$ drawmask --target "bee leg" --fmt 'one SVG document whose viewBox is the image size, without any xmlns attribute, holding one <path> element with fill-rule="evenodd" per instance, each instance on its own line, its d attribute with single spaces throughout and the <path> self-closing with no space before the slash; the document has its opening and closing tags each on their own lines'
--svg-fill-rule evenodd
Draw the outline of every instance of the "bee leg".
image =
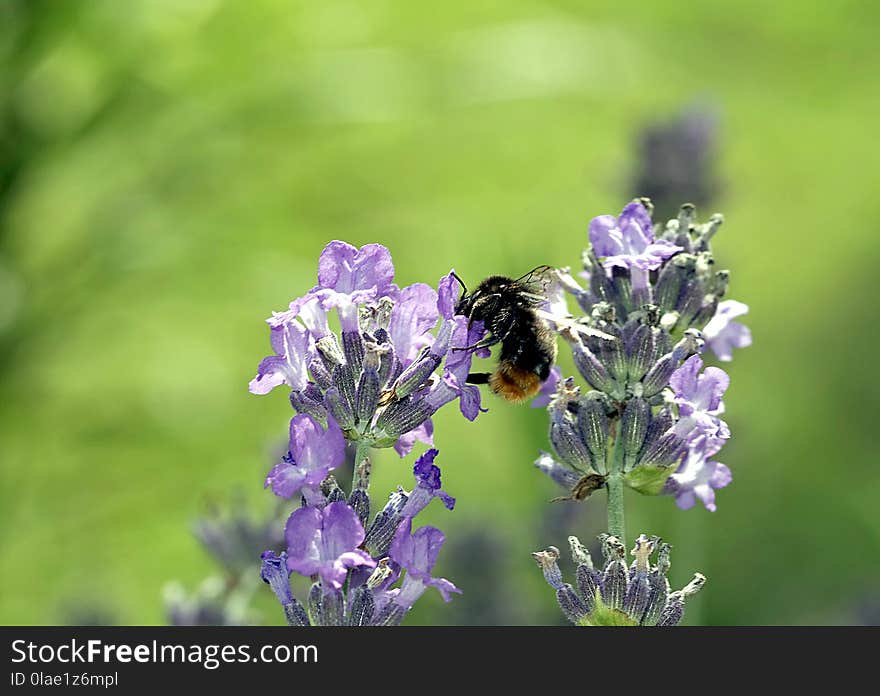
<svg viewBox="0 0 880 696">
<path fill-rule="evenodd" d="M 482 384 L 488 384 L 491 373 L 470 373 L 466 379 L 466 383 L 475 385 Z"/>
<path fill-rule="evenodd" d="M 500 342 L 503 339 L 490 336 L 485 338 L 473 345 L 464 347 L 453 347 L 451 351 L 465 351 L 478 350 L 478 349 L 490 347 Z"/>
</svg>

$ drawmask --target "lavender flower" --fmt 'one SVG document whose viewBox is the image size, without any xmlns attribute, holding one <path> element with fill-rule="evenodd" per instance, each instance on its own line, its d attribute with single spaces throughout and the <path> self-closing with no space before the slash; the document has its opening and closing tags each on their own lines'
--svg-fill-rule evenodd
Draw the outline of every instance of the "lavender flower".
<svg viewBox="0 0 880 696">
<path fill-rule="evenodd" d="M 579 626 L 673 626 L 679 623 L 683 615 L 685 600 L 698 592 L 705 583 L 705 577 L 699 573 L 681 590 L 672 592 L 666 578 L 669 568 L 670 545 L 661 543 L 659 537 L 639 536 L 630 554 L 636 559 L 628 568 L 625 562 L 624 546 L 619 538 L 603 533 L 600 537 L 605 562 L 601 569 L 594 567 L 590 553 L 575 536 L 569 537 L 572 558 L 576 568 L 576 586 L 566 583 L 558 566 L 559 550 L 554 546 L 532 554 L 548 583 L 555 591 L 558 604 L 568 620 Z M 650 561 L 656 550 L 656 563 Z"/>
<path fill-rule="evenodd" d="M 606 487 L 619 508 L 623 485 L 648 495 L 674 494 L 682 507 L 697 497 L 714 507 L 710 494 L 730 481 L 729 469 L 709 460 L 731 435 L 722 417 L 722 397 L 730 382 L 726 373 L 715 367 L 704 368 L 700 353 L 708 343 L 701 330 L 709 328 L 713 345 L 722 357 L 729 358 L 731 345 L 747 346 L 747 329 L 730 320 L 746 311 L 745 304 L 721 300 L 729 281 L 728 271 L 715 271 L 710 242 L 723 220 L 716 215 L 703 225 L 695 222 L 693 206 L 684 205 L 678 218 L 661 227 L 652 225 L 650 203 L 644 198 L 628 203 L 619 217 L 604 215 L 591 220 L 589 234 L 592 247 L 584 254 L 585 288 L 565 268 L 557 272 L 544 312 L 556 331 L 571 347 L 575 366 L 590 390 L 583 393 L 571 378 L 558 380 L 548 403 L 552 454 L 541 454 L 535 465 L 572 492 L 566 498 L 582 500 L 598 488 Z M 569 312 L 563 293 L 574 296 L 582 317 Z M 622 529 L 611 529 L 621 537 Z"/>
<path fill-rule="evenodd" d="M 733 300 L 726 300 L 719 303 L 716 313 L 703 329 L 703 335 L 709 347 L 721 361 L 727 362 L 732 360 L 733 348 L 742 348 L 750 346 L 752 342 L 751 332 L 747 326 L 732 320 L 748 313 L 748 306 L 743 303 Z"/>
<path fill-rule="evenodd" d="M 439 292 L 420 282 L 401 289 L 393 283 L 394 269 L 389 251 L 376 243 L 358 248 L 336 240 L 325 247 L 319 261 L 318 284 L 305 295 L 292 301 L 287 311 L 276 313 L 269 319 L 274 354 L 263 360 L 249 389 L 262 395 L 285 383 L 290 389 L 290 401 L 295 410 L 325 424 L 334 419 L 347 439 L 378 448 L 393 446 L 404 457 L 418 440 L 432 445 L 431 415 L 446 404 L 459 398 L 463 415 L 472 421 L 480 411 L 479 389 L 465 383 L 473 353 L 451 349 L 471 345 L 484 335 L 479 324 L 468 326 L 466 318 L 454 315 L 455 296 L 459 289 L 452 273 L 440 280 Z M 327 315 L 336 310 L 342 330 L 338 336 L 331 331 Z M 295 489 L 294 485 L 279 484 L 282 491 Z M 281 467 L 285 476 L 293 473 L 289 468 Z"/>
<path fill-rule="evenodd" d="M 364 539 L 365 533 L 356 514 L 345 502 L 334 502 L 323 508 L 303 507 L 293 512 L 287 522 L 286 533 L 288 548 L 287 564 L 289 569 L 306 576 L 318 575 L 326 585 L 334 589 L 340 589 L 347 575 L 348 569 L 359 566 L 375 567 L 375 561 L 365 552 L 358 548 Z"/>
<path fill-rule="evenodd" d="M 447 509 L 452 510 L 455 505 L 455 499 L 448 495 L 445 491 L 441 490 L 441 469 L 432 463 L 438 454 L 438 450 L 432 448 L 425 453 L 417 460 L 413 471 L 417 484 L 409 496 L 406 504 L 401 512 L 402 516 L 411 519 L 427 506 L 434 497 L 439 498 Z"/>
<path fill-rule="evenodd" d="M 328 418 L 326 431 L 311 415 L 302 414 L 292 417 L 290 424 L 290 436 L 288 452 L 267 476 L 264 487 L 271 487 L 275 494 L 288 499 L 297 493 L 302 493 L 309 500 L 319 500 L 321 496 L 319 486 L 333 469 L 343 461 L 345 456 L 345 445 L 341 431 L 332 417 Z"/>
<path fill-rule="evenodd" d="M 633 288 L 646 288 L 648 280 L 647 272 L 659 268 L 665 260 L 683 249 L 666 239 L 655 239 L 649 212 L 641 202 L 633 201 L 625 206 L 620 216 L 602 215 L 592 219 L 589 226 L 589 237 L 594 252 L 602 261 L 602 266 L 609 277 L 613 277 L 613 269 L 617 267 L 630 270 Z"/>
<path fill-rule="evenodd" d="M 433 449 L 418 459 L 414 468 L 415 487 L 410 494 L 399 488 L 390 495 L 388 502 L 367 526 L 363 523 L 370 515 L 371 500 L 365 489 L 356 488 L 348 499 L 338 487 L 329 492 L 323 492 L 325 504 L 298 508 L 291 514 L 286 527 L 287 550 L 279 555 L 269 550 L 263 554 L 261 576 L 271 587 L 283 608 L 289 625 L 397 625 L 426 588 L 435 587 L 449 600 L 449 593 L 459 591 L 450 582 L 430 576 L 444 534 L 434 527 L 424 527 L 411 536 L 411 522 L 435 497 L 451 510 L 455 501 L 441 489 L 441 472 L 434 462 L 439 452 Z M 288 578 L 290 570 L 314 579 L 307 603 L 300 604 L 292 594 Z M 392 586 L 400 580 L 401 569 L 408 571 L 399 587 Z M 325 480 L 323 489 L 329 488 Z"/>
<path fill-rule="evenodd" d="M 700 500 L 709 511 L 715 512 L 715 491 L 728 485 L 732 480 L 731 473 L 727 465 L 708 459 L 718 452 L 718 445 L 710 445 L 710 438 L 704 435 L 700 435 L 690 442 L 684 461 L 665 483 L 663 494 L 674 495 L 679 508 L 688 509 L 694 506 L 696 499 Z"/>
<path fill-rule="evenodd" d="M 398 625 L 415 602 L 430 587 L 437 589 L 445 602 L 451 601 L 451 594 L 461 592 L 453 583 L 444 578 L 434 578 L 431 574 L 441 547 L 446 539 L 439 529 L 429 526 L 422 527 L 411 534 L 411 519 L 406 519 L 399 529 L 390 549 L 389 557 L 407 573 L 400 588 L 386 599 L 385 607 L 376 620 L 378 625 Z"/>
</svg>

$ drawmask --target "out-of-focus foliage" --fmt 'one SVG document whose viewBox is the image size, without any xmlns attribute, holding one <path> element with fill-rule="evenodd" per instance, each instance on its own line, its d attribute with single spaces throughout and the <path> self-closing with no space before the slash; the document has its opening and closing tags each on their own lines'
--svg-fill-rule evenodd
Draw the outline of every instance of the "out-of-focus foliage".
<svg viewBox="0 0 880 696">
<path fill-rule="evenodd" d="M 735 482 L 718 494 L 718 512 L 678 511 L 670 498 L 629 502 L 628 528 L 661 534 L 676 546 L 673 586 L 699 567 L 710 583 L 688 608 L 689 622 L 755 624 L 850 621 L 880 584 L 879 478 L 874 420 L 880 408 L 876 367 L 875 263 L 880 262 L 880 172 L 877 5 L 869 2 L 655 2 L 638 8 L 615 2 L 405 2 L 154 0 L 69 2 L 6 0 L 0 4 L 0 578 L 0 623 L 53 623 L 87 610 L 126 623 L 162 622 L 161 586 L 171 578 L 195 588 L 211 564 L 188 530 L 204 499 L 243 485 L 269 508 L 261 479 L 286 431 L 284 395 L 251 396 L 245 387 L 269 344 L 264 317 L 313 284 L 318 253 L 327 241 L 380 242 L 391 248 L 401 283 L 436 280 L 452 266 L 472 282 L 491 272 L 519 274 L 539 264 L 577 264 L 590 216 L 621 209 L 639 127 L 703 98 L 723 113 L 720 159 L 727 227 L 716 243 L 716 256 L 733 271 L 731 295 L 748 303 L 755 345 L 737 354 L 726 402 L 734 438 L 724 454 Z M 451 540 L 436 569 L 468 592 L 501 587 L 482 617 L 517 623 L 555 623 L 559 614 L 528 554 L 573 532 L 585 539 L 602 528 L 602 496 L 587 501 L 560 527 L 546 501 L 557 493 L 530 464 L 545 441 L 545 413 L 492 400 L 490 412 L 472 424 L 445 410 L 435 423 L 446 489 L 459 499 L 455 512 L 427 511 Z M 376 491 L 410 481 L 411 463 L 387 454 L 374 466 Z M 419 604 L 409 622 L 442 623 L 467 620 L 432 596 Z M 267 589 L 263 607 L 267 620 L 281 619 Z"/>
</svg>

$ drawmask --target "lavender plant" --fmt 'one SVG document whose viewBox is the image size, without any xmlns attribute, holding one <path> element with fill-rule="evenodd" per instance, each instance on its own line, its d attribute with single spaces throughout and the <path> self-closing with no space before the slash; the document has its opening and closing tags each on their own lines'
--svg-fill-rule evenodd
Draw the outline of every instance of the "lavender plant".
<svg viewBox="0 0 880 696">
<path fill-rule="evenodd" d="M 485 335 L 482 326 L 454 313 L 460 287 L 452 272 L 440 280 L 437 290 L 421 282 L 402 288 L 395 285 L 391 255 L 385 247 L 372 243 L 359 249 L 338 240 L 327 245 L 319 258 L 317 286 L 268 319 L 274 354 L 261 361 L 249 391 L 262 395 L 282 385 L 289 389 L 290 403 L 297 414 L 291 419 L 288 451 L 267 475 L 265 486 L 284 499 L 300 498 L 303 504 L 290 515 L 285 528 L 286 550 L 279 554 L 270 550 L 263 553 L 261 576 L 277 595 L 289 625 L 397 625 L 428 587 L 436 588 L 447 602 L 458 590 L 450 581 L 431 575 L 445 535 L 436 527 L 413 528 L 413 520 L 436 496 L 450 511 L 456 502 L 441 489 L 441 471 L 434 463 L 438 451 L 432 448 L 418 458 L 413 469 L 415 484 L 409 492 L 399 487 L 370 522 L 372 503 L 369 493 L 372 450 L 393 447 L 402 458 L 409 454 L 417 441 L 433 445 L 432 414 L 456 400 L 464 417 L 473 421 L 481 411 L 479 388 L 466 384 L 473 352 L 459 349 L 475 344 Z M 353 483 L 349 493 L 342 490 L 331 473 L 344 461 L 347 444 L 355 448 Z M 313 582 L 305 603 L 294 598 L 290 584 L 291 572 L 308 577 Z M 330 313 L 335 312 L 340 332 L 330 330 Z"/>
<path fill-rule="evenodd" d="M 650 587 L 663 585 L 668 564 L 668 545 L 642 534 L 631 552 L 636 560 L 629 569 L 625 563 L 624 489 L 629 488 L 646 495 L 671 495 L 682 510 L 692 507 L 699 499 L 708 510 L 715 511 L 715 493 L 733 480 L 727 466 L 713 459 L 730 437 L 722 399 L 730 377 L 717 367 L 705 367 L 701 354 L 707 346 L 721 361 L 730 361 L 734 349 L 751 344 L 750 331 L 735 319 L 749 311 L 743 303 L 723 299 L 729 282 L 729 271 L 715 269 L 710 242 L 723 221 L 719 214 L 702 224 L 696 222 L 693 205 L 682 206 L 679 216 L 663 225 L 653 225 L 651 201 L 639 198 L 628 204 L 619 216 L 601 215 L 589 223 L 590 247 L 582 254 L 584 286 L 565 268 L 556 273 L 543 315 L 570 346 L 576 369 L 586 383 L 586 391 L 557 372 L 544 388 L 540 405 L 546 404 L 550 418 L 549 439 L 553 454 L 541 453 L 535 465 L 569 492 L 563 499 L 583 500 L 599 489 L 607 490 L 608 534 L 602 536 L 605 565 L 599 573 L 577 540 L 578 592 L 563 584 L 556 563 L 559 553 L 553 546 L 535 556 L 567 617 L 578 624 L 625 623 L 647 625 L 678 623 L 685 598 L 703 586 L 702 575 L 680 592 L 651 598 Z M 569 313 L 568 296 L 575 298 L 580 316 Z M 656 548 L 659 558 L 653 567 L 649 559 Z"/>
</svg>

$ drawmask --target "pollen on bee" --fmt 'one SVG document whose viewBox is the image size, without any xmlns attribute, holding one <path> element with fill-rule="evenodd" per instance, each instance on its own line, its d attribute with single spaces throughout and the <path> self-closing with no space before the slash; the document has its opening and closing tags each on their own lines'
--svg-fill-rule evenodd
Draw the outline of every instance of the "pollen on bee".
<svg viewBox="0 0 880 696">
<path fill-rule="evenodd" d="M 490 377 L 489 384 L 492 391 L 496 394 L 511 402 L 519 403 L 535 396 L 540 391 L 541 380 L 534 372 L 522 369 L 509 363 L 502 363 Z"/>
</svg>

